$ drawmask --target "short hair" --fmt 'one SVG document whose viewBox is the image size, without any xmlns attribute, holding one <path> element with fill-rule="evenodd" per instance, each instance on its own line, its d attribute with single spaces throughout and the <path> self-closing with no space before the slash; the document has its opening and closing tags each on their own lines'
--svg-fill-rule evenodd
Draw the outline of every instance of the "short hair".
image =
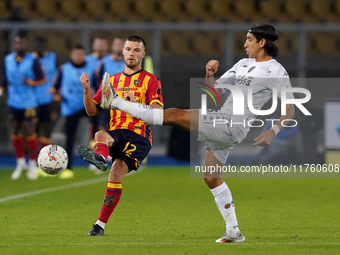
<svg viewBox="0 0 340 255">
<path fill-rule="evenodd" d="M 257 42 L 261 40 L 261 39 L 265 39 L 266 41 L 266 45 L 265 43 L 264 49 L 267 55 L 271 56 L 272 58 L 276 58 L 278 55 L 278 48 L 275 44 L 275 42 L 278 38 L 278 34 L 276 30 L 272 25 L 268 24 L 258 24 L 249 28 L 248 32 L 253 34 L 254 36 L 257 40 Z"/>
<path fill-rule="evenodd" d="M 38 37 L 35 37 L 33 41 L 36 43 L 41 44 L 46 44 L 47 42 L 46 38 L 41 36 L 36 36 Z"/>
<path fill-rule="evenodd" d="M 146 44 L 143 38 L 139 36 L 135 35 L 131 36 L 129 36 L 125 41 L 126 43 L 126 41 L 141 42 L 143 43 L 145 50 L 146 48 Z"/>
<path fill-rule="evenodd" d="M 27 32 L 23 30 L 19 30 L 19 32 L 15 35 L 14 39 L 15 38 L 25 39 L 27 42 L 28 37 L 27 36 Z"/>
<path fill-rule="evenodd" d="M 79 43 L 75 44 L 72 48 L 72 50 L 76 49 L 80 49 L 85 50 L 84 46 L 82 44 Z"/>
</svg>

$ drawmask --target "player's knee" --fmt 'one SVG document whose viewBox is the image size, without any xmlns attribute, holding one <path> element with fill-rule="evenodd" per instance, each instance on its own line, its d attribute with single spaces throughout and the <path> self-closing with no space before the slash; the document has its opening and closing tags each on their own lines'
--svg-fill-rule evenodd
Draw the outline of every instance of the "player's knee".
<svg viewBox="0 0 340 255">
<path fill-rule="evenodd" d="M 106 143 L 109 147 L 111 147 L 114 141 L 114 139 L 105 131 L 102 130 L 95 133 L 95 141 L 98 142 Z"/>
<path fill-rule="evenodd" d="M 210 189 L 212 189 L 222 184 L 223 183 L 222 179 L 218 178 L 205 177 L 204 180 Z"/>
</svg>

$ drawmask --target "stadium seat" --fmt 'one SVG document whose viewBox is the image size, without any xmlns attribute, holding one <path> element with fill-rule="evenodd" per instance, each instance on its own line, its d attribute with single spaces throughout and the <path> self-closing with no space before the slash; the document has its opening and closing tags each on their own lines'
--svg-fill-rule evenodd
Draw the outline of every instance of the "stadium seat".
<svg viewBox="0 0 340 255">
<path fill-rule="evenodd" d="M 129 20 L 134 17 L 128 17 L 136 15 L 134 13 L 132 2 L 126 1 L 116 0 L 112 0 L 110 1 L 106 1 L 105 3 L 110 10 L 110 14 L 113 15 L 117 15 L 123 19 L 128 20 Z"/>
<path fill-rule="evenodd" d="M 339 54 L 339 49 L 337 46 L 337 41 L 332 34 L 328 33 L 325 33 L 316 32 L 312 33 L 308 33 L 307 36 L 307 51 L 308 55 L 315 56 L 313 55 L 331 56 L 335 56 Z"/>
<path fill-rule="evenodd" d="M 234 33 L 233 47 L 233 51 L 235 55 L 235 56 L 242 57 L 246 57 L 245 49 L 244 46 L 246 39 L 246 33 L 242 31 L 237 31 L 235 32 Z"/>
<path fill-rule="evenodd" d="M 71 21 L 71 17 L 62 10 L 61 2 L 60 2 L 53 0 L 46 0 L 42 1 L 36 1 L 36 12 L 40 17 L 44 17 L 47 21 L 64 22 L 69 22 Z"/>
<path fill-rule="evenodd" d="M 210 10 L 209 3 L 205 0 L 189 0 L 185 1 L 185 8 L 186 12 L 188 15 L 190 17 L 195 21 L 210 23 L 215 23 L 219 22 L 220 18 L 219 16 L 212 14 Z"/>
<path fill-rule="evenodd" d="M 326 22 L 333 23 L 340 23 L 340 0 L 334 0 L 331 5 L 332 9 L 331 7 L 332 14 L 333 13 L 335 14 L 333 15 L 326 16 Z"/>
<path fill-rule="evenodd" d="M 194 50 L 193 47 L 189 47 L 189 41 L 187 37 L 184 33 L 176 32 L 163 32 L 162 35 L 162 53 L 165 53 L 165 55 L 176 56 L 190 56 L 194 54 Z"/>
<path fill-rule="evenodd" d="M 137 14 L 142 16 L 144 21 L 161 22 L 169 22 L 168 18 L 161 13 L 160 8 L 159 2 L 156 0 L 141 0 L 135 2 L 135 7 Z"/>
<path fill-rule="evenodd" d="M 230 0 L 212 0 L 210 3 L 210 7 L 212 15 L 217 15 L 221 21 L 227 21 L 233 23 L 244 23 L 245 21 L 244 17 L 243 17 L 236 13 L 235 8 L 234 1 Z"/>
<path fill-rule="evenodd" d="M 11 3 L 12 9 L 16 7 L 18 7 L 20 8 L 22 12 L 22 16 L 29 19 L 30 15 L 32 15 L 33 9 L 32 11 L 32 6 L 30 1 L 20 0 L 12 0 Z"/>
<path fill-rule="evenodd" d="M 161 13 L 167 17 L 170 22 L 194 22 L 194 21 L 190 16 L 189 18 L 187 14 L 185 11 L 185 7 L 184 3 L 180 0 L 163 0 L 159 2 L 159 4 Z"/>
<path fill-rule="evenodd" d="M 219 48 L 215 36 L 214 38 L 211 34 L 204 32 L 206 33 L 196 33 L 191 36 L 192 43 L 196 54 L 200 55 L 209 56 L 216 56 L 220 54 L 221 54 L 221 52 Z"/>
<path fill-rule="evenodd" d="M 85 14 L 86 8 L 86 2 L 82 0 L 73 0 L 71 1 L 62 1 L 61 3 L 61 7 L 62 11 L 69 15 L 76 17 Z"/>
<path fill-rule="evenodd" d="M 99 17 L 103 15 L 106 15 L 110 10 L 109 11 L 106 7 L 105 9 L 105 0 L 87 0 L 87 2 L 86 3 L 88 12 Z"/>
<path fill-rule="evenodd" d="M 9 7 L 10 7 L 8 3 L 5 2 L 7 1 L 0 1 L 0 20 L 6 20 L 10 17 L 11 13 L 11 11 Z"/>
<path fill-rule="evenodd" d="M 266 17 L 269 23 L 277 23 L 290 24 L 295 23 L 295 19 L 293 18 L 289 15 L 287 15 L 287 12 L 284 12 L 284 2 L 275 0 L 263 0 L 265 1 L 260 1 L 259 6 L 260 12 L 262 16 Z"/>
<path fill-rule="evenodd" d="M 298 46 L 298 35 L 297 33 L 289 32 L 279 32 L 279 38 L 275 43 L 277 46 L 279 50 L 279 56 L 292 56 L 295 54 L 296 54 Z"/>
<path fill-rule="evenodd" d="M 244 0 L 238 0 L 234 2 L 235 11 L 241 15 L 246 16 L 244 17 L 249 17 L 253 15 L 256 15 L 257 12 L 255 8 L 255 4 L 254 1 Z"/>
<path fill-rule="evenodd" d="M 288 0 L 284 1 L 285 5 L 285 9 L 287 14 L 290 15 L 295 22 L 310 23 L 318 23 L 319 21 L 316 17 L 316 16 L 311 13 L 308 7 L 309 2 L 305 0 Z"/>
<path fill-rule="evenodd" d="M 155 4 L 156 1 L 154 0 L 140 0 L 135 2 L 135 6 L 137 13 L 142 15 L 146 17 L 150 17 L 154 14 L 156 13 Z"/>
</svg>

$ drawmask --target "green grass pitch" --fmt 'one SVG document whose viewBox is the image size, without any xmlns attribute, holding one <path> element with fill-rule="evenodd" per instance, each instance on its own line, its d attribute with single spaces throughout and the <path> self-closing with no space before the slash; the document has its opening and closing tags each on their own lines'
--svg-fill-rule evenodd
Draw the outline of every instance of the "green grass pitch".
<svg viewBox="0 0 340 255">
<path fill-rule="evenodd" d="M 61 180 L 57 178 L 41 178 L 36 181 L 28 181 L 25 175 L 17 181 L 10 181 L 11 170 L 0 170 L 0 255 L 15 254 L 121 254 L 244 254 L 339 254 L 340 246 L 339 191 L 339 179 L 230 179 L 226 181 L 232 192 L 240 228 L 247 241 L 241 244 L 220 244 L 213 242 L 225 232 L 224 222 L 214 202 L 212 195 L 202 179 L 191 179 L 188 167 L 149 167 L 141 171 L 126 177 L 123 182 L 123 192 L 122 197 L 107 226 L 103 237 L 90 237 L 86 234 L 97 219 L 106 187 L 107 172 L 98 176 L 84 168 L 77 168 L 73 180 Z M 26 194 L 26 197 L 16 198 L 15 194 Z M 38 193 L 26 193 L 34 191 Z"/>
</svg>

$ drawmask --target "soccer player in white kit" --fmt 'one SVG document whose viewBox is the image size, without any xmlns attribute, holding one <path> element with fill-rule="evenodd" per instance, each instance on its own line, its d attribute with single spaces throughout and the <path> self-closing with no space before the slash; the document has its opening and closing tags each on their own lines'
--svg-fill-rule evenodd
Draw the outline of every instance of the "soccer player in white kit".
<svg viewBox="0 0 340 255">
<path fill-rule="evenodd" d="M 102 108 L 118 109 L 147 122 L 156 125 L 168 125 L 180 127 L 185 130 L 198 133 L 198 140 L 206 142 L 205 166 L 214 166 L 218 165 L 222 168 L 225 164 L 231 149 L 245 138 L 250 128 L 248 123 L 256 117 L 248 108 L 245 103 L 244 115 L 233 115 L 233 98 L 230 94 L 220 111 L 214 112 L 208 111 L 206 115 L 202 115 L 201 110 L 185 110 L 174 108 L 162 110 L 149 107 L 141 104 L 125 101 L 117 95 L 110 84 L 104 78 Z M 242 59 L 215 82 L 219 84 L 232 84 L 242 90 L 246 102 L 248 102 L 248 88 L 252 88 L 252 103 L 255 109 L 259 110 L 272 97 L 274 88 L 276 88 L 277 94 L 281 98 L 280 90 L 284 87 L 291 87 L 288 74 L 281 64 L 274 59 L 278 54 L 278 49 L 274 42 L 278 39 L 278 34 L 273 26 L 266 24 L 259 24 L 251 27 L 248 31 L 244 46 L 249 58 Z M 222 173 L 212 173 L 208 172 L 203 175 L 205 181 L 214 196 L 216 204 L 226 223 L 226 233 L 215 242 L 244 242 L 245 238 L 240 232 L 235 212 L 235 208 L 230 190 L 227 185 L 222 179 Z M 286 115 L 281 115 L 278 121 L 267 131 L 262 133 L 254 139 L 253 146 L 269 146 L 274 137 L 283 127 L 281 121 L 294 117 L 294 105 L 286 104 Z M 214 86 L 214 76 L 220 63 L 216 60 L 210 60 L 206 66 L 206 82 Z M 210 116 L 214 117 L 219 115 L 229 120 L 227 124 L 213 126 L 210 120 Z M 244 122 L 246 125 L 231 125 L 231 122 L 238 123 Z M 293 98 L 293 94 L 287 94 L 286 98 Z M 217 89 L 220 93 L 224 91 Z"/>
</svg>

